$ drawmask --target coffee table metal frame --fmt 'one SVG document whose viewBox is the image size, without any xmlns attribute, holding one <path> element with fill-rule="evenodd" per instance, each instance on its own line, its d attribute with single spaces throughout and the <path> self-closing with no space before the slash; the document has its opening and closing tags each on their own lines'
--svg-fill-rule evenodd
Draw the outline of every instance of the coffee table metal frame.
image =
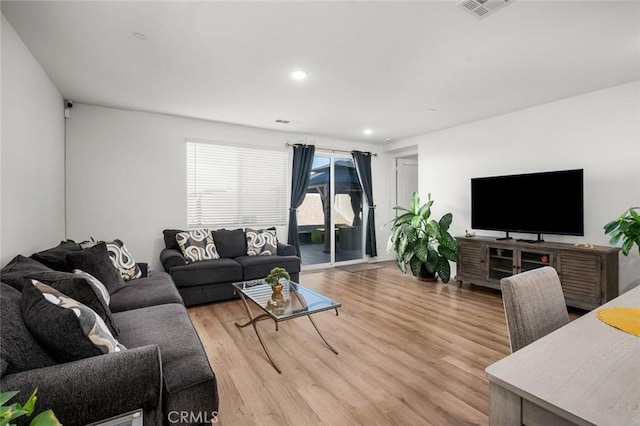
<svg viewBox="0 0 640 426">
<path fill-rule="evenodd" d="M 235 322 L 236 327 L 242 328 L 252 325 L 260 343 L 269 361 L 278 373 L 282 372 L 273 360 L 255 324 L 260 321 L 271 319 L 275 322 L 275 330 L 279 330 L 278 324 L 283 321 L 306 316 L 326 345 L 336 354 L 339 354 L 328 342 L 321 332 L 311 315 L 323 311 L 334 309 L 337 317 L 341 304 L 321 294 L 299 284 L 291 281 L 284 285 L 283 297 L 288 297 L 292 308 L 280 313 L 275 313 L 269 310 L 265 297 L 271 298 L 272 293 L 271 286 L 262 280 L 253 280 L 236 283 L 232 283 L 243 302 L 246 311 L 250 320 L 242 324 Z M 255 317 L 246 299 L 249 299 L 264 312 Z M 299 308 L 293 309 L 294 300 L 298 304 Z M 311 305 L 307 302 L 307 298 L 314 299 Z"/>
</svg>

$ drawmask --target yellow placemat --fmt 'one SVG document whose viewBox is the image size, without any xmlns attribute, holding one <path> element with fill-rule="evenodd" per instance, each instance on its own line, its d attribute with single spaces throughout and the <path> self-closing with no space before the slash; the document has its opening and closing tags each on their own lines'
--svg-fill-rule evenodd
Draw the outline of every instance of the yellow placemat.
<svg viewBox="0 0 640 426">
<path fill-rule="evenodd" d="M 611 308 L 604 308 L 597 311 L 597 317 L 603 322 L 621 330 L 635 335 L 640 337 L 640 308 L 616 307 Z"/>
</svg>

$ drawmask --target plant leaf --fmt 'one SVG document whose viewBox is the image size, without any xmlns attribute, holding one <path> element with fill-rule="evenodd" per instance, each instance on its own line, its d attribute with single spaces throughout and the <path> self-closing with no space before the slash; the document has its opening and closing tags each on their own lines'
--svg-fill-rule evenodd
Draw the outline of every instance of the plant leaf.
<svg viewBox="0 0 640 426">
<path fill-rule="evenodd" d="M 61 424 L 54 414 L 52 410 L 47 410 L 37 415 L 31 422 L 29 426 L 62 426 Z"/>
<path fill-rule="evenodd" d="M 4 406 L 6 402 L 10 400 L 12 398 L 20 392 L 17 391 L 6 391 L 8 392 L 4 392 L 0 393 L 0 406 Z"/>
<path fill-rule="evenodd" d="M 448 260 L 442 257 L 439 257 L 438 260 L 437 267 L 437 271 L 438 275 L 443 282 L 446 283 L 450 280 L 450 265 Z"/>
<path fill-rule="evenodd" d="M 418 259 L 415 257 L 413 257 L 410 263 L 410 267 L 411 271 L 414 276 L 418 276 L 421 266 L 423 262 Z"/>
<path fill-rule="evenodd" d="M 452 215 L 451 213 L 447 213 L 440 219 L 439 224 L 441 230 L 446 232 L 449 228 L 452 222 Z"/>
</svg>

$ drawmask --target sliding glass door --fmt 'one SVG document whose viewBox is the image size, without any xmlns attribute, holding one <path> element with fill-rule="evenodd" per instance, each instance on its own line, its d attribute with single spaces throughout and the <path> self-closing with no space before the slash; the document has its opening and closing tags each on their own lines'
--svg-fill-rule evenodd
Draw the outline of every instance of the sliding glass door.
<svg viewBox="0 0 640 426">
<path fill-rule="evenodd" d="M 302 265 L 329 265 L 360 260 L 364 258 L 363 245 L 364 238 L 363 229 L 363 194 L 357 176 L 355 166 L 351 157 L 344 157 L 333 155 L 320 155 L 316 154 L 314 158 L 309 187 L 305 198 L 298 210 L 298 232 L 300 237 Z"/>
</svg>

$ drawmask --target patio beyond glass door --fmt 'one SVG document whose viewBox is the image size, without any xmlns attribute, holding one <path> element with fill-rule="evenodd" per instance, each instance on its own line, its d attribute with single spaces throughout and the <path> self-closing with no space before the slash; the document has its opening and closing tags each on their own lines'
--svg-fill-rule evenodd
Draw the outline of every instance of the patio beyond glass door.
<svg viewBox="0 0 640 426">
<path fill-rule="evenodd" d="M 300 237 L 302 265 L 318 265 L 357 261 L 364 258 L 363 245 L 363 194 L 357 176 L 356 169 L 351 157 L 346 157 L 315 155 L 311 173 L 309 187 L 303 203 L 298 209 L 298 232 Z"/>
</svg>

